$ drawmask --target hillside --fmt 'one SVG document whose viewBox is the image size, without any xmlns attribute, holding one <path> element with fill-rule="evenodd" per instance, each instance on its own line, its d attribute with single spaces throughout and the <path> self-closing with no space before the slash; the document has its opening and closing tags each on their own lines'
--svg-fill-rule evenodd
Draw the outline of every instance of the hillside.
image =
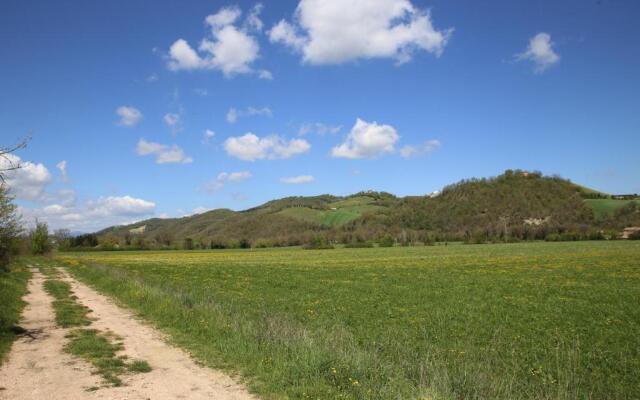
<svg viewBox="0 0 640 400">
<path fill-rule="evenodd" d="M 112 227 L 97 233 L 100 243 L 105 246 L 145 248 L 172 247 L 216 248 L 246 246 L 271 246 L 304 244 L 320 234 L 332 241 L 347 243 L 358 241 L 378 240 L 389 235 L 400 241 L 451 240 L 477 241 L 523 239 L 544 239 L 549 233 L 576 232 L 580 235 L 586 235 L 601 227 L 615 229 L 636 218 L 636 208 L 619 212 L 602 212 L 604 205 L 616 200 L 607 199 L 607 195 L 556 177 L 544 176 L 540 173 L 510 170 L 497 177 L 465 180 L 446 187 L 436 196 L 410 196 L 401 198 L 385 192 L 362 192 L 349 196 L 324 195 L 308 197 L 291 197 L 270 201 L 260 206 L 242 211 L 220 209 L 181 218 L 165 219 L 154 218 L 125 226 Z"/>
</svg>

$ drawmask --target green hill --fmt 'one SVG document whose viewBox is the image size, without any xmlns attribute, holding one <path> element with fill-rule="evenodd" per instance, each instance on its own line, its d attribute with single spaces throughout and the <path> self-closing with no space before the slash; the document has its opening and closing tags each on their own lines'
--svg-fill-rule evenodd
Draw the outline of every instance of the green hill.
<svg viewBox="0 0 640 400">
<path fill-rule="evenodd" d="M 221 247 L 297 245 L 307 243 L 320 235 L 330 241 L 346 243 L 378 240 L 388 235 L 399 241 L 458 240 L 468 241 L 542 239 L 551 233 L 575 232 L 583 238 L 602 228 L 615 229 L 635 221 L 637 215 L 635 205 L 627 201 L 607 199 L 607 194 L 589 189 L 558 177 L 544 176 L 540 173 L 510 170 L 497 177 L 465 180 L 446 187 L 436 196 L 411 196 L 400 198 L 385 192 L 362 192 L 349 196 L 324 195 L 307 197 L 296 196 L 270 201 L 257 207 L 242 211 L 220 209 L 181 218 L 164 219 L 154 218 L 129 225 L 108 228 L 96 234 L 103 247 L 135 248 L 190 247 L 200 248 Z"/>
</svg>

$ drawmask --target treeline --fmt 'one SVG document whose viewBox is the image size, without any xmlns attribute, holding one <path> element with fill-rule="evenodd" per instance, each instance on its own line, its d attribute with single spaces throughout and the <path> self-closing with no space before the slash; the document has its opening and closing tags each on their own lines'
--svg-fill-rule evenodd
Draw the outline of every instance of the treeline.
<svg viewBox="0 0 640 400">
<path fill-rule="evenodd" d="M 494 178 L 464 180 L 444 188 L 438 196 L 412 196 L 401 198 L 382 192 L 364 192 L 345 198 L 327 195 L 311 197 L 291 197 L 273 201 L 247 211 L 216 210 L 194 216 L 169 220 L 153 219 L 126 227 L 111 228 L 93 235 L 83 235 L 67 240 L 71 249 L 93 248 L 107 250 L 138 249 L 213 249 L 291 246 L 303 245 L 308 247 L 319 248 L 342 244 L 352 247 L 387 244 L 406 245 L 458 241 L 469 243 L 509 242 L 532 240 L 595 240 L 616 239 L 625 226 L 640 226 L 640 208 L 636 202 L 631 202 L 604 220 L 595 220 L 593 212 L 583 199 L 601 195 L 556 176 L 544 176 L 538 172 L 509 170 Z M 356 218 L 341 225 L 331 227 L 278 213 L 287 208 L 306 208 L 310 210 L 327 210 L 329 202 L 367 196 L 376 207 Z"/>
</svg>

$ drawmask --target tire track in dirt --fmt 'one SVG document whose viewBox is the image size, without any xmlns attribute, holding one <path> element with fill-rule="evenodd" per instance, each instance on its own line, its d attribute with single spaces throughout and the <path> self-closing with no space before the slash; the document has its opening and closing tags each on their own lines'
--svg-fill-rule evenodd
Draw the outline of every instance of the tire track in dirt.
<svg viewBox="0 0 640 400">
<path fill-rule="evenodd" d="M 152 368 L 150 373 L 125 375 L 121 376 L 125 386 L 119 387 L 102 387 L 96 391 L 87 392 L 88 388 L 102 385 L 100 378 L 91 374 L 92 369 L 90 365 L 63 352 L 62 348 L 66 342 L 64 335 L 68 330 L 57 328 L 50 297 L 42 288 L 44 277 L 35 270 L 25 300 L 28 304 L 24 311 L 22 325 L 26 330 L 41 329 L 42 333 L 33 340 L 25 336 L 15 342 L 8 360 L 0 370 L 0 387 L 6 388 L 0 392 L 0 399 L 70 399 L 151 399 L 155 400 L 182 399 L 203 399 L 242 400 L 257 399 L 229 376 L 221 372 L 197 365 L 186 352 L 166 344 L 165 338 L 160 332 L 135 318 L 132 313 L 117 306 L 108 298 L 72 278 L 64 271 L 61 279 L 70 283 L 78 301 L 91 309 L 92 328 L 118 335 L 124 342 L 124 352 L 130 359 L 142 359 L 148 361 Z"/>
</svg>

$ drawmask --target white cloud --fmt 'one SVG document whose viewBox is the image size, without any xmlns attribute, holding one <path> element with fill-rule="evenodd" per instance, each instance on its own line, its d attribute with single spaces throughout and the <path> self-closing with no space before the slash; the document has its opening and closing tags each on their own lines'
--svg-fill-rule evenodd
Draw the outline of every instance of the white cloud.
<svg viewBox="0 0 640 400">
<path fill-rule="evenodd" d="M 168 68 L 173 71 L 182 70 L 188 70 L 205 68 L 205 63 L 196 52 L 191 47 L 185 39 L 177 39 L 170 47 L 169 54 L 170 59 L 168 63 Z"/>
<path fill-rule="evenodd" d="M 143 116 L 139 110 L 134 107 L 128 106 L 121 106 L 116 109 L 116 113 L 120 118 L 118 125 L 129 127 L 132 127 L 139 123 Z"/>
<path fill-rule="evenodd" d="M 317 123 L 308 123 L 302 124 L 298 130 L 298 135 L 303 136 L 312 133 L 317 134 L 323 136 L 329 134 L 337 134 L 342 128 L 342 126 L 326 125 L 328 124 L 321 123 L 315 122 Z"/>
<path fill-rule="evenodd" d="M 270 41 L 274 43 L 280 42 L 290 47 L 295 50 L 300 51 L 302 50 L 307 42 L 306 38 L 302 37 L 297 31 L 296 27 L 284 20 L 282 20 L 275 24 L 269 32 Z"/>
<path fill-rule="evenodd" d="M 192 215 L 201 214 L 211 210 L 210 208 L 200 206 L 195 208 L 194 208 L 189 215 Z"/>
<path fill-rule="evenodd" d="M 56 164 L 56 169 L 57 167 L 61 174 L 61 178 L 62 182 L 68 182 L 67 167 L 67 161 L 65 160 L 63 160 Z"/>
<path fill-rule="evenodd" d="M 262 31 L 264 25 L 262 21 L 259 17 L 261 12 L 262 12 L 263 6 L 260 2 L 259 4 L 254 5 L 251 10 L 245 22 L 245 26 L 246 26 L 248 30 L 254 30 L 259 32 Z"/>
<path fill-rule="evenodd" d="M 226 116 L 227 122 L 234 124 L 239 118 L 244 117 L 262 116 L 265 117 L 272 117 L 273 113 L 269 107 L 256 107 L 250 106 L 243 110 L 239 110 L 233 107 L 229 108 Z"/>
<path fill-rule="evenodd" d="M 524 52 L 516 55 L 516 60 L 527 60 L 531 61 L 535 64 L 534 68 L 534 72 L 538 73 L 542 73 L 549 67 L 559 62 L 561 57 L 554 51 L 553 47 L 554 43 L 551 41 L 551 37 L 548 33 L 542 32 L 537 34 L 531 39 L 527 48 Z"/>
<path fill-rule="evenodd" d="M 280 178 L 280 182 L 287 184 L 302 184 L 311 183 L 315 181 L 314 177 L 310 175 L 302 175 L 298 176 L 286 177 Z"/>
<path fill-rule="evenodd" d="M 395 151 L 395 144 L 400 137 L 392 126 L 379 124 L 375 122 L 369 123 L 358 118 L 344 142 L 332 149 L 332 156 L 352 159 L 365 158 L 374 158 L 383 154 Z"/>
<path fill-rule="evenodd" d="M 131 222 L 131 218 L 142 218 L 153 214 L 156 206 L 153 202 L 126 195 L 128 196 L 115 196 L 101 197 L 96 200 L 89 201 L 81 207 L 76 207 L 58 203 L 51 204 L 40 208 L 31 208 L 19 207 L 19 212 L 22 216 L 25 223 L 31 224 L 36 218 L 49 224 L 51 229 L 65 228 L 87 232 L 94 231 L 109 226 Z"/>
<path fill-rule="evenodd" d="M 194 94 L 204 97 L 209 95 L 208 90 L 203 88 L 194 88 L 193 91 Z"/>
<path fill-rule="evenodd" d="M 225 182 L 239 182 L 251 178 L 252 176 L 251 172 L 247 171 L 240 171 L 238 172 L 233 172 L 229 173 L 227 172 L 223 172 L 219 173 L 217 177 L 213 180 L 209 182 L 204 185 L 204 189 L 209 192 L 217 191 L 224 187 Z"/>
<path fill-rule="evenodd" d="M 364 58 L 394 58 L 398 64 L 410 61 L 415 52 L 421 50 L 440 56 L 454 29 L 438 30 L 434 28 L 429 11 L 416 8 L 409 0 L 352 0 L 347 7 L 343 0 L 301 0 L 297 7 L 293 23 L 282 20 L 272 27 L 269 32 L 270 42 L 281 43 L 302 54 L 303 61 L 312 64 L 337 64 Z"/>
<path fill-rule="evenodd" d="M 433 139 L 419 145 L 409 145 L 403 146 L 400 150 L 400 155 L 404 158 L 410 158 L 429 154 L 441 147 L 441 143 L 439 140 Z"/>
<path fill-rule="evenodd" d="M 58 215 L 67 214 L 70 212 L 70 208 L 57 204 L 53 204 L 45 207 L 43 209 L 44 212 L 51 215 Z"/>
<path fill-rule="evenodd" d="M 216 133 L 213 131 L 209 129 L 205 129 L 203 136 L 202 143 L 204 144 L 208 144 L 211 138 L 215 137 Z"/>
<path fill-rule="evenodd" d="M 268 80 L 272 80 L 273 78 L 273 76 L 271 72 L 267 70 L 263 69 L 257 70 L 258 76 L 261 79 Z"/>
<path fill-rule="evenodd" d="M 21 168 L 10 170 L 5 172 L 5 182 L 10 189 L 11 194 L 19 199 L 34 201 L 42 201 L 46 196 L 46 188 L 52 181 L 52 175 L 44 164 L 27 161 L 22 161 L 19 156 L 12 154 L 5 154 L 0 159 L 0 170 L 5 170 L 19 166 Z"/>
<path fill-rule="evenodd" d="M 215 14 L 207 16 L 205 20 L 211 30 L 211 35 L 202 39 L 198 48 L 200 54 L 190 46 L 186 40 L 182 39 L 176 40 L 169 49 L 169 60 L 167 64 L 168 68 L 175 71 L 180 70 L 212 69 L 219 70 L 227 77 L 231 77 L 237 74 L 256 73 L 260 76 L 262 73 L 253 69 L 251 65 L 259 57 L 259 45 L 255 37 L 250 34 L 250 30 L 258 30 L 262 28 L 262 23 L 258 16 L 261 10 L 261 6 L 257 6 L 252 9 L 243 26 L 239 28 L 235 24 L 241 15 L 241 10 L 237 7 L 225 7 Z"/>
<path fill-rule="evenodd" d="M 246 171 L 241 171 L 243 172 L 222 173 L 226 178 L 226 180 L 230 181 L 235 182 L 247 179 L 251 177 L 252 175 L 250 172 Z"/>
<path fill-rule="evenodd" d="M 92 201 L 87 204 L 87 209 L 91 215 L 100 216 L 134 216 L 147 215 L 153 212 L 156 206 L 155 203 L 141 199 L 132 197 L 127 195 L 128 196 L 115 196 L 101 197 L 95 201 Z"/>
<path fill-rule="evenodd" d="M 151 83 L 158 81 L 159 78 L 157 74 L 153 73 L 146 77 L 146 82 Z"/>
<path fill-rule="evenodd" d="M 263 159 L 284 159 L 307 152 L 312 146 L 305 140 L 301 139 L 292 139 L 288 141 L 276 135 L 261 138 L 252 133 L 246 133 L 245 135 L 237 137 L 230 137 L 224 143 L 224 148 L 229 155 L 236 158 L 247 161 L 253 161 Z"/>
<path fill-rule="evenodd" d="M 165 124 L 171 131 L 174 135 L 181 131 L 182 129 L 181 119 L 181 115 L 177 113 L 168 113 L 164 115 L 163 120 Z"/>
<path fill-rule="evenodd" d="M 137 154 L 142 156 L 151 155 L 156 155 L 156 163 L 160 164 L 169 163 L 176 163 L 187 164 L 193 162 L 192 158 L 187 156 L 181 148 L 174 144 L 171 146 L 154 142 L 149 142 L 141 138 L 138 143 L 136 150 Z"/>
<path fill-rule="evenodd" d="M 226 118 L 229 123 L 234 123 L 237 121 L 238 115 L 237 110 L 233 107 L 229 109 L 227 113 Z"/>
</svg>

